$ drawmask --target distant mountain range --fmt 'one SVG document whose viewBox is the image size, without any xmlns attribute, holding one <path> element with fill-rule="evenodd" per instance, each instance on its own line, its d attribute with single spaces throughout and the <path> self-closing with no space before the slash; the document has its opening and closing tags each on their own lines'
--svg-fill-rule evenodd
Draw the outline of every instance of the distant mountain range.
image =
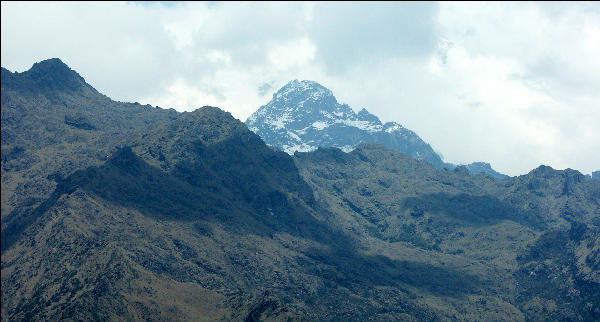
<svg viewBox="0 0 600 322">
<path fill-rule="evenodd" d="M 377 116 L 370 113 L 364 108 L 356 113 L 348 105 L 339 103 L 331 91 L 314 81 L 304 81 L 292 80 L 275 93 L 272 100 L 265 105 L 261 107 L 246 120 L 246 125 L 263 139 L 267 144 L 278 148 L 290 154 L 313 151 L 320 147 L 336 147 L 345 152 L 350 152 L 362 143 L 374 143 L 381 144 L 388 148 L 405 153 L 418 160 L 424 160 L 436 167 L 454 169 L 456 165 L 445 163 L 435 151 L 414 132 L 395 122 L 382 123 Z M 482 173 L 497 178 L 503 178 L 507 176 L 494 171 L 488 163 L 478 162 L 465 166 L 472 175 Z"/>
<path fill-rule="evenodd" d="M 293 143 L 314 151 L 289 154 L 270 147 L 244 124 L 219 108 L 207 106 L 185 113 L 140 104 L 116 102 L 97 91 L 58 58 L 40 62 L 21 74 L 1 69 L 2 150 L 1 175 L 2 192 L 1 297 L 1 321 L 62 320 L 90 320 L 381 321 L 600 321 L 600 183 L 570 169 L 559 171 L 543 165 L 524 175 L 502 179 L 470 175 L 468 167 L 437 168 L 424 159 L 430 148 L 407 129 L 378 123 L 375 117 L 365 112 L 355 114 L 320 87 L 303 106 L 312 107 L 314 119 L 301 120 L 294 128 L 313 138 Z M 402 132 L 413 139 L 414 154 L 407 154 L 380 144 L 358 142 L 365 132 L 375 137 L 382 131 L 401 142 Z M 318 135 L 329 128 L 356 134 L 356 138 L 343 142 L 353 150 L 318 147 Z M 264 124 L 275 124 L 279 138 L 292 119 L 293 108 L 287 116 L 261 116 Z M 319 101 L 335 105 L 326 118 Z"/>
</svg>

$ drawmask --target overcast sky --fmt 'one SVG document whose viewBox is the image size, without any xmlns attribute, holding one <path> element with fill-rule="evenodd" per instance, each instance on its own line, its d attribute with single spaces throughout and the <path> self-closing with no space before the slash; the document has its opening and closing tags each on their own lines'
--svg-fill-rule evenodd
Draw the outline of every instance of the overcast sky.
<svg viewBox="0 0 600 322">
<path fill-rule="evenodd" d="M 524 174 L 543 163 L 558 169 L 573 168 L 586 173 L 600 169 L 600 5 L 596 3 L 212 3 L 1 3 L 1 65 L 12 71 L 26 71 L 34 62 L 53 57 L 60 58 L 101 92 L 116 100 L 138 102 L 189 111 L 204 105 L 219 106 L 243 121 L 254 111 L 269 101 L 274 91 L 292 79 L 314 80 L 331 89 L 339 101 L 348 104 L 356 111 L 364 107 L 385 121 L 397 121 L 418 134 L 449 162 L 460 163 L 487 161 L 498 171 L 511 175 Z"/>
</svg>

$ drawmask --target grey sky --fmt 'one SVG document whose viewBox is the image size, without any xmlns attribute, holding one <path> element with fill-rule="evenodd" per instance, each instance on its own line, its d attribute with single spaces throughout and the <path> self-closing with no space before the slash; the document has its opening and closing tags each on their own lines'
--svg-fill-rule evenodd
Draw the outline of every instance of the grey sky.
<svg viewBox="0 0 600 322">
<path fill-rule="evenodd" d="M 34 62 L 58 56 L 99 90 L 114 99 L 191 110 L 204 105 L 217 105 L 242 120 L 270 99 L 273 92 L 291 79 L 312 79 L 331 89 L 339 100 L 358 110 L 364 107 L 386 121 L 397 121 L 416 132 L 448 161 L 456 163 L 486 161 L 499 171 L 512 175 L 523 174 L 543 163 L 559 169 L 570 167 L 587 173 L 600 168 L 600 7 L 597 3 L 241 3 L 179 3 L 168 5 L 157 3 L 23 3 L 1 2 L 1 65 L 13 71 L 26 71 Z"/>
</svg>

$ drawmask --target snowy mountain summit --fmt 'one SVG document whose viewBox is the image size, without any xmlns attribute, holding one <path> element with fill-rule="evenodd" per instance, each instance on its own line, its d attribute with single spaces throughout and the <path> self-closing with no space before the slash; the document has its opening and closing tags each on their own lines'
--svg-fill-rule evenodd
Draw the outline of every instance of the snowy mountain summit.
<svg viewBox="0 0 600 322">
<path fill-rule="evenodd" d="M 331 91 L 316 82 L 305 80 L 301 81 L 293 80 L 288 83 L 273 95 L 273 99 L 267 104 L 261 107 L 246 120 L 246 125 L 263 139 L 267 144 L 281 149 L 289 154 L 296 152 L 306 152 L 315 150 L 319 147 L 337 147 L 346 152 L 353 150 L 359 143 L 379 143 L 389 148 L 401 151 L 417 159 L 424 160 L 437 167 L 446 166 L 439 156 L 434 152 L 430 145 L 425 142 L 415 133 L 394 122 L 382 123 L 377 116 L 370 113 L 364 108 L 356 113 L 348 105 L 339 103 Z"/>
</svg>

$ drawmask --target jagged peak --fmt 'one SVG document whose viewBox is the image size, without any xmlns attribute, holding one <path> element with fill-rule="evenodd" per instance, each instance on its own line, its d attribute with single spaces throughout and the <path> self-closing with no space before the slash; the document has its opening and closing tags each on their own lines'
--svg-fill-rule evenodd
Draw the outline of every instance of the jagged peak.
<svg viewBox="0 0 600 322">
<path fill-rule="evenodd" d="M 249 129 L 259 135 L 269 144 L 280 148 L 290 154 L 296 151 L 311 151 L 320 146 L 338 147 L 345 152 L 350 152 L 360 143 L 364 142 L 379 141 L 419 159 L 424 159 L 437 166 L 442 166 L 443 162 L 427 143 L 423 142 L 415 133 L 394 122 L 386 123 L 385 127 L 377 116 L 369 112 L 364 108 L 357 113 L 349 106 L 338 102 L 331 91 L 315 81 L 295 79 L 289 82 L 275 93 L 272 100 L 255 111 L 245 122 Z"/>
<path fill-rule="evenodd" d="M 79 81 L 85 82 L 83 78 L 75 71 L 71 69 L 68 65 L 58 58 L 53 58 L 45 60 L 33 64 L 33 65 L 27 72 L 30 76 L 38 78 L 43 77 L 47 75 L 52 75 L 63 79 L 70 78 L 75 79 Z"/>
<path fill-rule="evenodd" d="M 405 128 L 400 124 L 396 122 L 385 122 L 387 123 L 383 124 L 383 129 L 384 131 L 390 133 L 405 130 Z"/>
<path fill-rule="evenodd" d="M 540 166 L 532 170 L 527 174 L 532 175 L 537 175 L 546 177 L 547 176 L 552 176 L 556 174 L 558 170 L 553 169 L 552 167 L 544 165 L 540 165 Z"/>
<path fill-rule="evenodd" d="M 295 79 L 290 81 L 285 85 L 281 89 L 288 88 L 288 87 L 298 89 L 298 88 L 302 89 L 321 88 L 326 88 L 317 82 L 310 80 L 301 80 Z"/>
<path fill-rule="evenodd" d="M 227 118 L 233 119 L 233 117 L 230 112 L 225 111 L 219 108 L 220 107 L 210 106 L 206 105 L 196 109 L 194 111 L 190 112 L 192 115 L 207 115 L 205 114 L 218 115 Z"/>
<path fill-rule="evenodd" d="M 76 91 L 85 88 L 95 91 L 90 85 L 86 83 L 84 78 L 58 58 L 51 58 L 36 63 L 27 71 L 20 73 L 10 73 L 10 75 L 3 70 L 1 71 L 7 75 L 3 77 L 3 81 L 10 78 L 10 82 L 7 87 L 15 86 L 22 89 L 27 88 L 28 90 L 37 91 L 50 92 L 58 90 Z"/>
<path fill-rule="evenodd" d="M 380 125 L 382 125 L 382 123 L 379 118 L 375 115 L 369 112 L 364 108 L 363 108 L 356 114 L 357 118 L 362 121 L 366 121 Z"/>
<path fill-rule="evenodd" d="M 469 164 L 468 163 L 467 167 L 472 166 L 476 166 L 488 169 L 491 169 L 491 164 L 487 162 L 473 162 Z"/>
<path fill-rule="evenodd" d="M 333 96 L 332 91 L 318 83 L 314 81 L 309 80 L 305 80 L 299 81 L 296 79 L 289 82 L 280 89 L 273 95 L 273 99 L 281 99 L 291 95 L 292 96 L 296 96 L 300 95 L 305 96 L 310 95 L 314 99 L 318 99 L 322 97 L 328 97 Z"/>
<path fill-rule="evenodd" d="M 314 113 L 325 112 L 333 112 L 340 108 L 352 111 L 347 105 L 340 105 L 335 98 L 331 90 L 314 81 L 306 80 L 300 81 L 296 79 L 289 82 L 273 94 L 273 99 L 267 104 L 262 106 L 256 111 L 250 115 L 246 121 L 247 124 L 252 124 L 262 117 L 272 117 L 275 115 L 282 117 L 288 113 L 296 113 L 307 108 Z"/>
<path fill-rule="evenodd" d="M 68 65 L 65 64 L 61 59 L 57 58 L 51 58 L 49 59 L 43 60 L 39 62 L 34 63 L 32 67 L 31 67 L 29 71 L 43 70 L 61 68 L 67 70 L 71 70 Z"/>
<path fill-rule="evenodd" d="M 198 140 L 204 144 L 212 144 L 230 138 L 251 133 L 245 125 L 239 120 L 233 117 L 231 113 L 214 106 L 203 106 L 191 112 L 186 112 L 179 114 L 177 118 L 158 127 L 152 131 L 151 137 L 157 138 L 164 136 L 170 139 L 182 139 L 184 143 L 190 140 Z"/>
<path fill-rule="evenodd" d="M 185 112 L 181 114 L 176 123 L 179 126 L 185 128 L 185 131 L 189 130 L 196 131 L 199 129 L 206 127 L 211 127 L 215 126 L 220 127 L 226 125 L 225 128 L 234 127 L 245 130 L 246 128 L 241 121 L 237 119 L 229 112 L 213 106 L 204 106 L 199 108 L 198 108 L 191 112 Z"/>
<path fill-rule="evenodd" d="M 562 170 L 553 169 L 551 166 L 541 165 L 535 169 L 531 171 L 526 175 L 531 176 L 535 176 L 545 178 L 549 178 L 554 177 L 559 175 L 567 177 L 571 177 L 579 179 L 583 178 L 584 176 L 580 171 L 569 168 Z"/>
</svg>

